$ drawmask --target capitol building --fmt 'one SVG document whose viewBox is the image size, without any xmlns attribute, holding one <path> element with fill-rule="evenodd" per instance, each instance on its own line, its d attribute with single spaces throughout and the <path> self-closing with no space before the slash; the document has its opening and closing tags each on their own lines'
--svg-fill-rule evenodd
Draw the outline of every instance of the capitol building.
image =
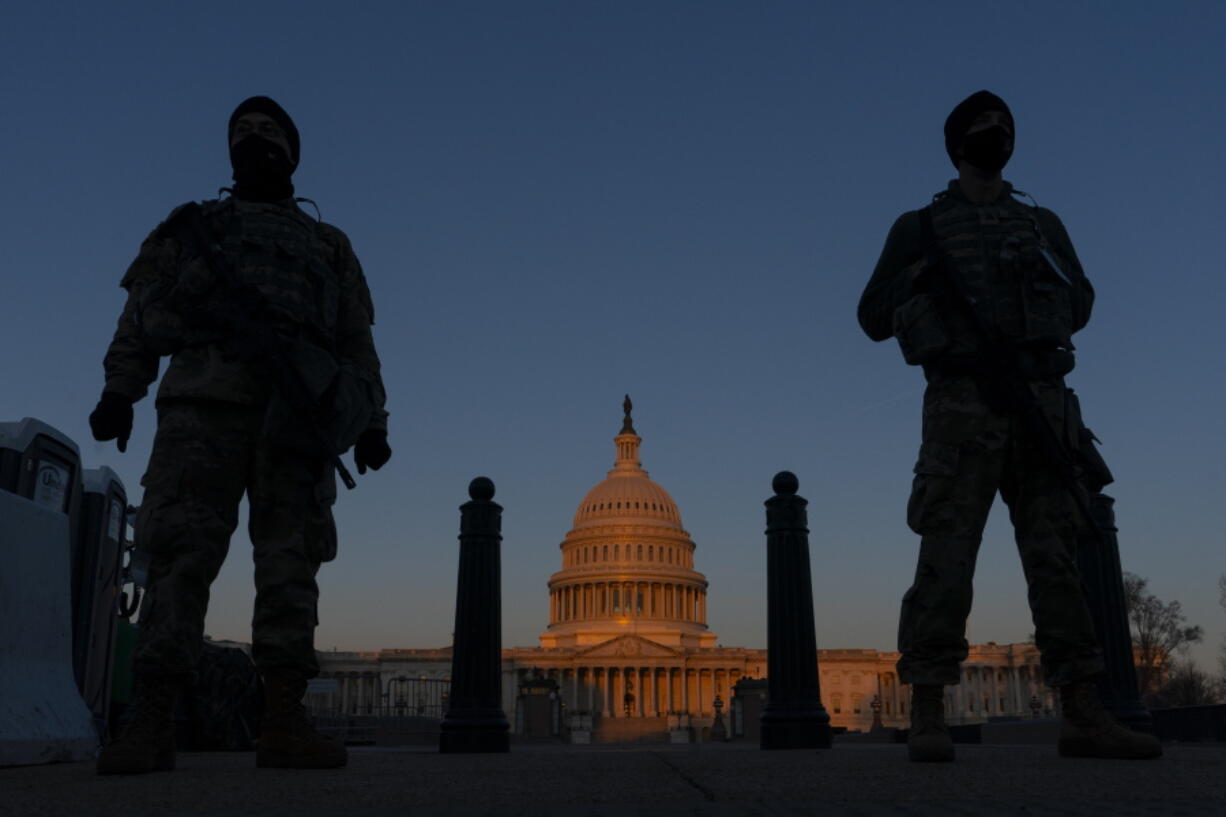
<svg viewBox="0 0 1226 817">
<path fill-rule="evenodd" d="M 667 491 L 649 477 L 640 460 L 641 438 L 635 430 L 627 397 L 612 470 L 582 498 L 560 547 L 561 568 L 547 580 L 549 621 L 536 646 L 502 649 L 502 705 L 514 732 L 532 734 L 531 714 L 538 698 L 550 701 L 556 735 L 569 725 L 592 741 L 701 739 L 713 726 L 717 710 L 724 711 L 723 724 L 729 727 L 732 699 L 750 688 L 760 698 L 765 686 L 737 682 L 767 677 L 766 649 L 719 646 L 707 623 L 709 583 L 698 569 L 700 550 L 683 525 L 680 510 Z M 321 675 L 307 701 L 314 711 L 358 715 L 397 709 L 442 717 L 451 666 L 451 649 L 388 649 L 366 652 L 319 652 Z M 1033 705 L 1051 711 L 1052 692 L 1042 683 L 1038 652 L 1033 644 L 973 645 L 962 669 L 962 684 L 947 688 L 947 713 L 952 723 L 982 722 L 998 716 L 1031 717 Z M 900 683 L 895 666 L 899 653 L 856 649 L 818 650 L 821 698 L 835 728 L 868 731 L 876 710 L 884 726 L 908 726 L 909 689 Z"/>
</svg>

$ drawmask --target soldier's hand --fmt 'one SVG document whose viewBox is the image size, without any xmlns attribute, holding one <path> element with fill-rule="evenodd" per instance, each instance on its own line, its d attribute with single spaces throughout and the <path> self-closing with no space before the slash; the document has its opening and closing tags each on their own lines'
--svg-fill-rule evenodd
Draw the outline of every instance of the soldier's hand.
<svg viewBox="0 0 1226 817">
<path fill-rule="evenodd" d="M 126 397 L 113 392 L 104 392 L 96 407 L 89 417 L 90 428 L 95 439 L 99 441 L 117 440 L 118 451 L 125 452 L 132 428 L 134 415 L 132 401 Z"/>
<path fill-rule="evenodd" d="M 368 466 L 374 470 L 378 470 L 390 459 L 392 452 L 387 442 L 387 434 L 386 430 L 366 429 L 360 436 L 354 447 L 354 461 L 359 474 L 365 474 Z"/>
</svg>

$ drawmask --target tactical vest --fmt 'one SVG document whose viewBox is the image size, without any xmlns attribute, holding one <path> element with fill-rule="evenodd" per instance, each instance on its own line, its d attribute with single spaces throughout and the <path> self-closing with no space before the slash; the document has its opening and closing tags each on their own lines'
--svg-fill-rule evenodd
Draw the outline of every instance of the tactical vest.
<svg viewBox="0 0 1226 817">
<path fill-rule="evenodd" d="M 1072 348 L 1071 337 L 1073 331 L 1072 288 L 1068 265 L 1045 240 L 1037 218 L 1036 209 L 1007 196 L 989 205 L 974 205 L 943 192 L 930 204 L 936 250 L 950 274 L 959 276 L 963 294 L 969 299 L 981 325 L 986 328 L 993 342 L 1000 340 L 1013 347 L 1037 349 Z M 952 310 L 945 316 L 950 336 L 949 355 L 974 355 L 981 347 L 981 335 L 962 310 Z"/>
<path fill-rule="evenodd" d="M 278 204 L 243 201 L 231 198 L 219 203 L 226 217 L 221 247 L 233 264 L 240 283 L 254 286 L 265 298 L 275 317 L 277 328 L 291 335 L 300 333 L 324 349 L 333 350 L 339 305 L 337 276 L 327 264 L 328 248 L 318 237 L 313 220 L 299 209 Z"/>
</svg>

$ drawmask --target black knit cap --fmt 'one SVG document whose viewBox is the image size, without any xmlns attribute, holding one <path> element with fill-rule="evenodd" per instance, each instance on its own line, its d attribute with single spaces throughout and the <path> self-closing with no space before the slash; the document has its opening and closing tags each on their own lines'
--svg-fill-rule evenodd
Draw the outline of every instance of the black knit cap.
<svg viewBox="0 0 1226 817">
<path fill-rule="evenodd" d="M 973 121 L 983 113 L 989 111 L 1002 111 L 1007 117 L 1011 131 L 1016 135 L 1016 131 L 1012 114 L 1006 103 L 998 96 L 986 90 L 980 90 L 960 102 L 949 115 L 944 126 L 945 149 L 956 168 L 959 160 L 954 156 Z"/>
<path fill-rule="evenodd" d="M 290 160 L 292 164 L 291 172 L 298 166 L 300 146 L 298 131 L 293 121 L 283 108 L 271 98 L 264 96 L 253 96 L 240 103 L 231 115 L 228 125 L 228 137 L 232 136 L 236 122 L 243 115 L 254 112 L 264 114 L 275 120 L 285 132 L 291 151 Z"/>
</svg>

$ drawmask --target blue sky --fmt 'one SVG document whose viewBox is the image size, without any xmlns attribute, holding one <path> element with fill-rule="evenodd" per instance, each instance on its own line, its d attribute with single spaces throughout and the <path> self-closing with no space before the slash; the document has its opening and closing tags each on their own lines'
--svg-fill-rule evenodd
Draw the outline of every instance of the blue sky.
<svg viewBox="0 0 1226 817">
<path fill-rule="evenodd" d="M 1208 631 L 1196 655 L 1207 667 L 1226 628 L 1215 581 L 1226 569 L 1222 311 L 1226 296 L 1221 235 L 1226 7 L 1219 3 L 1064 2 L 1040 3 L 416 2 L 412 3 L 21 4 L 8 7 L 0 35 L 5 318 L 0 323 L 0 420 L 36 415 L 77 439 L 87 466 L 111 465 L 137 499 L 156 421 L 151 399 L 139 404 L 129 452 L 91 441 L 86 420 L 102 384 L 101 360 L 124 299 L 117 282 L 146 234 L 179 202 L 212 197 L 229 178 L 224 125 L 235 103 L 257 92 L 275 97 L 295 118 L 303 141 L 296 188 L 351 237 L 373 291 L 391 415 L 392 463 L 339 500 L 340 558 L 321 570 L 320 648 L 438 646 L 450 642 L 459 504 L 473 475 L 493 477 L 504 507 L 504 645 L 532 645 L 547 622 L 546 583 L 578 502 L 612 464 L 623 392 L 634 396 L 644 465 L 677 501 L 710 583 L 710 624 L 725 645 L 765 646 L 764 500 L 776 470 L 793 469 L 809 502 L 819 645 L 890 649 L 918 546 L 903 517 L 919 435 L 920 371 L 903 364 L 894 344 L 872 344 L 855 323 L 855 306 L 895 216 L 923 204 L 952 177 L 940 130 L 949 109 L 970 92 L 988 87 L 1010 102 L 1017 124 L 1017 150 L 1004 175 L 1062 217 L 1099 296 L 1091 324 L 1078 336 L 1079 366 L 1069 379 L 1113 469 L 1123 563 Z M 1031 631 L 1023 579 L 1002 506 L 984 534 L 970 639 L 1020 641 Z M 252 599 L 250 545 L 241 527 L 215 589 L 206 629 L 215 637 L 248 638 Z"/>
</svg>

